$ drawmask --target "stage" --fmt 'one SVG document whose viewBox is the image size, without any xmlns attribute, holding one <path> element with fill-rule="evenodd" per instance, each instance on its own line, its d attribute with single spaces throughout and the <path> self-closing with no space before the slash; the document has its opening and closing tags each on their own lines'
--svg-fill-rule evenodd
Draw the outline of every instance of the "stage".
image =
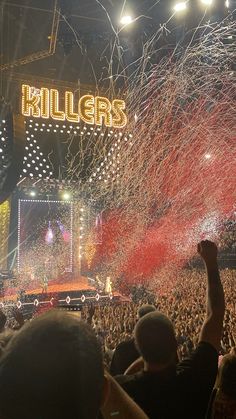
<svg viewBox="0 0 236 419">
<path fill-rule="evenodd" d="M 49 281 L 46 290 L 40 284 L 36 287 L 32 286 L 27 291 L 17 286 L 9 286 L 10 284 L 5 281 L 6 285 L 1 289 L 0 308 L 15 307 L 13 306 L 20 308 L 28 306 L 36 307 L 44 305 L 58 306 L 68 304 L 68 306 L 73 305 L 81 305 L 94 303 L 101 304 L 110 302 L 117 303 L 130 302 L 129 298 L 122 295 L 118 292 L 105 293 L 104 291 L 98 289 L 94 286 L 91 285 L 91 281 L 95 281 L 86 277 L 81 276 L 76 278 L 64 280 L 63 279 L 51 281 Z M 33 284 L 35 286 L 35 280 Z"/>
</svg>

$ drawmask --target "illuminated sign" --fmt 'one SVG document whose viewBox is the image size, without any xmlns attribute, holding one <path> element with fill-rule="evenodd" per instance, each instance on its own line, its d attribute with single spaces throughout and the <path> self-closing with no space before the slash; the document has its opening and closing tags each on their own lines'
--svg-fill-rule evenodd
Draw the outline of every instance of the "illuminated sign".
<svg viewBox="0 0 236 419">
<path fill-rule="evenodd" d="M 72 122 L 77 123 L 81 120 L 87 124 L 117 128 L 122 128 L 126 126 L 127 122 L 127 116 L 125 112 L 126 106 L 125 101 L 118 99 L 111 101 L 105 97 L 95 96 L 89 94 L 83 96 L 75 103 L 74 93 L 70 91 L 66 91 L 62 97 L 57 89 L 50 89 L 43 87 L 40 90 L 25 84 L 22 87 L 22 114 L 25 116 L 29 116 L 37 118 L 43 118 L 47 119 L 51 118 L 55 120 Z"/>
</svg>

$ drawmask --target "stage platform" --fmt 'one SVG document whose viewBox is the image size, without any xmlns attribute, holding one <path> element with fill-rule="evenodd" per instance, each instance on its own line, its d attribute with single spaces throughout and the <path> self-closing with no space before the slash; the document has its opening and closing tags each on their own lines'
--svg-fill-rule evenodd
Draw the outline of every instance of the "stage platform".
<svg viewBox="0 0 236 419">
<path fill-rule="evenodd" d="M 124 296 L 117 291 L 107 294 L 91 285 L 91 280 L 86 277 L 79 277 L 77 278 L 63 280 L 61 279 L 48 282 L 47 290 L 43 290 L 40 282 L 35 281 L 31 288 L 24 290 L 20 287 L 6 286 L 1 289 L 0 304 L 0 308 L 14 307 L 15 306 L 19 308 L 29 306 L 33 306 L 37 307 L 44 304 L 55 306 L 66 305 L 81 305 L 94 303 L 98 304 L 117 303 L 129 302 L 131 300 L 128 297 Z"/>
</svg>

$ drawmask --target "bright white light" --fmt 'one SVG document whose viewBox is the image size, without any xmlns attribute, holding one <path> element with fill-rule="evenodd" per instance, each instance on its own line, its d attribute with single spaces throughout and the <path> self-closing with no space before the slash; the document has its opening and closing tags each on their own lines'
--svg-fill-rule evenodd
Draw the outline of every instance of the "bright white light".
<svg viewBox="0 0 236 419">
<path fill-rule="evenodd" d="M 211 158 L 211 154 L 207 153 L 205 156 L 206 159 L 210 159 Z"/>
<path fill-rule="evenodd" d="M 29 193 L 31 197 L 36 197 L 36 191 L 32 190 L 33 191 L 29 191 L 31 192 Z"/>
<path fill-rule="evenodd" d="M 21 301 L 18 301 L 17 304 L 16 304 L 18 309 L 20 309 L 22 305 Z"/>
<path fill-rule="evenodd" d="M 70 200 L 71 196 L 70 193 L 66 192 L 64 192 L 62 197 L 63 197 L 64 200 Z"/>
<path fill-rule="evenodd" d="M 121 25 L 128 25 L 132 23 L 133 21 L 133 20 L 132 16 L 128 15 L 124 15 L 121 19 L 120 21 Z"/>
<path fill-rule="evenodd" d="M 201 0 L 202 3 L 208 6 L 210 6 L 213 2 L 213 0 Z"/>
<path fill-rule="evenodd" d="M 225 1 L 225 5 L 228 9 L 230 6 L 230 1 L 228 0 Z"/>
<path fill-rule="evenodd" d="M 183 1 L 178 3 L 174 6 L 175 13 L 176 12 L 178 12 L 186 10 L 187 6 L 187 3 Z"/>
</svg>

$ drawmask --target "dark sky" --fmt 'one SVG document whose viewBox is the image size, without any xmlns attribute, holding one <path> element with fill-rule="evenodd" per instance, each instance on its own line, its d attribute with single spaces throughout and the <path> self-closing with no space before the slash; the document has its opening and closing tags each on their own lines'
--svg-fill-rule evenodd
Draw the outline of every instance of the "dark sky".
<svg viewBox="0 0 236 419">
<path fill-rule="evenodd" d="M 173 12 L 173 6 L 177 0 L 101 0 L 100 3 L 104 6 L 105 11 L 96 0 L 57 0 L 61 10 L 61 15 L 55 54 L 51 57 L 15 68 L 14 71 L 22 73 L 38 75 L 58 80 L 62 80 L 92 84 L 110 75 L 108 69 L 111 58 L 111 52 L 116 39 L 112 26 L 117 30 L 122 10 L 124 14 L 129 13 L 139 18 L 135 24 L 120 33 L 119 42 L 124 59 L 123 66 L 127 65 L 142 55 L 142 46 L 145 41 L 164 24 L 168 21 Z M 0 52 L 1 64 L 10 62 L 33 53 L 48 49 L 53 15 L 54 0 L 0 0 L 1 23 L 0 28 Z M 200 0 L 189 0 L 189 10 L 186 16 L 173 18 L 167 25 L 168 31 L 168 40 L 170 44 L 178 41 L 179 31 L 175 32 L 176 28 L 194 26 L 202 16 L 203 9 L 199 6 Z M 211 11 L 210 15 L 225 10 L 225 0 L 214 0 L 214 7 Z M 120 70 L 118 63 L 120 59 L 116 48 L 113 57 L 113 73 Z M 128 54 L 123 54 L 124 50 L 128 50 Z"/>
</svg>

